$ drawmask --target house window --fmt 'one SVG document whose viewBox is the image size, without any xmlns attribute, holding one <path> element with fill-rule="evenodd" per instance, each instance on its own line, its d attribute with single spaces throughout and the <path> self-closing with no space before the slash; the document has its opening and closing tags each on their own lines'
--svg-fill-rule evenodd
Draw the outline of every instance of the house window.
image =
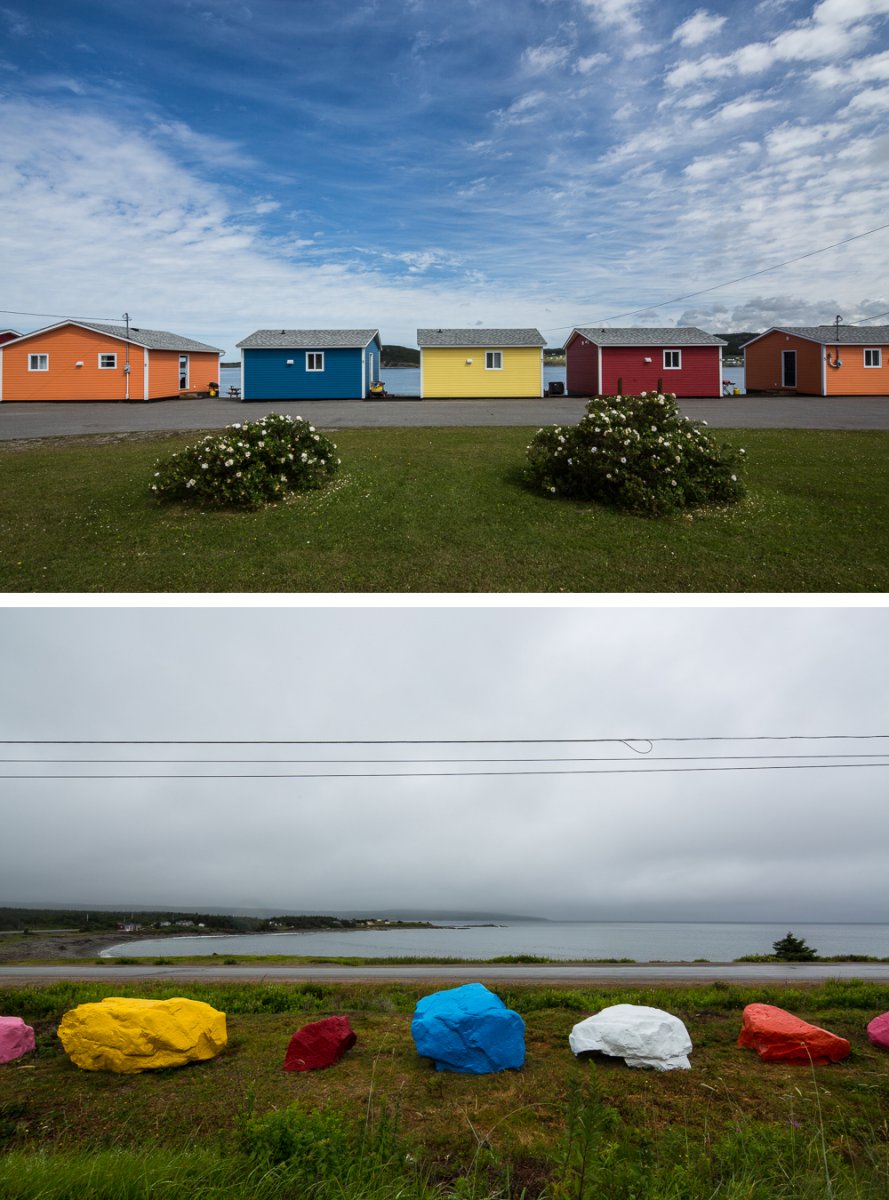
<svg viewBox="0 0 889 1200">
<path fill-rule="evenodd" d="M 663 355 L 663 365 L 664 369 L 681 369 L 681 350 L 664 350 Z"/>
<path fill-rule="evenodd" d="M 48 354 L 41 354 L 29 354 L 28 363 L 28 371 L 48 371 Z"/>
<path fill-rule="evenodd" d="M 306 352 L 306 372 L 323 372 L 325 368 L 324 365 L 324 352 Z"/>
<path fill-rule="evenodd" d="M 882 350 L 879 348 L 866 348 L 864 351 L 864 367 L 879 368 L 882 366 Z"/>
<path fill-rule="evenodd" d="M 486 370 L 502 370 L 502 351 L 487 351 L 485 357 Z"/>
<path fill-rule="evenodd" d="M 117 357 L 116 353 L 104 353 L 98 355 L 98 363 L 99 369 L 116 369 L 117 363 Z"/>
</svg>

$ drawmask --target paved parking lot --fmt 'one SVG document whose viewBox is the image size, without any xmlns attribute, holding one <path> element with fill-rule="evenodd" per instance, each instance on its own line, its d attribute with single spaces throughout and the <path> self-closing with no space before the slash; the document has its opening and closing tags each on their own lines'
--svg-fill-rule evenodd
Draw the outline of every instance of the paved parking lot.
<svg viewBox="0 0 889 1200">
<path fill-rule="evenodd" d="M 131 404 L 103 402 L 69 403 L 0 403 L 0 440 L 91 434 L 214 429 L 276 411 L 305 417 L 322 429 L 358 427 L 529 426 L 575 423 L 584 411 L 584 399 L 563 398 L 519 400 L 500 399 L 340 401 L 242 402 L 221 397 Z M 706 420 L 712 427 L 843 429 L 848 430 L 889 430 L 889 397 L 793 397 L 743 396 L 680 401 L 682 411 L 695 420 Z"/>
</svg>

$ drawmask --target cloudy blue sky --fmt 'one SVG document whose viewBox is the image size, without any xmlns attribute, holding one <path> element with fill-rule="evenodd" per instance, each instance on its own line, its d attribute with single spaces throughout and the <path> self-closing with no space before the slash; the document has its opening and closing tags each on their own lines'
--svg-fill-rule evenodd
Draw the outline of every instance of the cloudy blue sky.
<svg viewBox="0 0 889 1200">
<path fill-rule="evenodd" d="M 227 349 L 258 326 L 378 326 L 385 341 L 413 344 L 417 325 L 536 325 L 557 345 L 573 325 L 614 318 L 614 324 L 694 323 L 713 330 L 762 328 L 774 322 L 857 321 L 889 310 L 886 274 L 889 228 L 777 271 L 695 297 L 662 304 L 886 224 L 889 87 L 889 0 L 720 0 L 232 0 L 11 0 L 0 7 L 0 244 L 3 309 L 101 318 L 129 311 L 138 324 L 191 334 Z M 24 331 L 50 321 L 5 312 L 0 322 Z"/>
</svg>

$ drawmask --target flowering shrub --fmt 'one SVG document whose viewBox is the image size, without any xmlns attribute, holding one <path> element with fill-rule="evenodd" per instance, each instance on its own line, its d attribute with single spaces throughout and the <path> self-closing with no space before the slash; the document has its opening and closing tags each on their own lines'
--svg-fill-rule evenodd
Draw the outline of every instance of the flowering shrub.
<svg viewBox="0 0 889 1200">
<path fill-rule="evenodd" d="M 705 422 L 692 422 L 679 412 L 675 396 L 652 392 L 638 395 L 595 398 L 588 403 L 585 415 L 576 426 L 539 429 L 528 447 L 528 476 L 532 485 L 548 493 L 592 500 L 645 515 L 660 516 L 691 506 L 738 501 L 745 493 L 741 477 L 744 452 L 718 445 L 704 429 Z"/>
<path fill-rule="evenodd" d="M 151 489 L 158 499 L 193 501 L 203 506 L 256 509 L 291 492 L 321 488 L 337 471 L 341 460 L 336 457 L 336 445 L 302 418 L 273 413 L 253 422 L 235 423 L 220 434 L 208 435 L 196 443 L 157 463 Z"/>
</svg>

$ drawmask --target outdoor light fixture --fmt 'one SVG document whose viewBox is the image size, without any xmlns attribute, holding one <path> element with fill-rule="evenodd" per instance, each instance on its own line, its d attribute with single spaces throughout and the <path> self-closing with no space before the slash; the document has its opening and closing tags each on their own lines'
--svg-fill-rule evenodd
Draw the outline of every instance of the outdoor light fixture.
<svg viewBox="0 0 889 1200">
<path fill-rule="evenodd" d="M 80 368 L 84 366 L 84 362 L 82 361 L 78 361 L 74 364 L 76 368 Z"/>
<path fill-rule="evenodd" d="M 286 366 L 290 366 L 294 365 L 294 360 L 290 359 L 286 361 Z"/>
<path fill-rule="evenodd" d="M 468 358 L 465 360 L 467 365 L 471 365 L 473 363 L 473 359 L 472 358 Z"/>
<path fill-rule="evenodd" d="M 645 357 L 644 360 L 645 363 L 650 363 L 652 362 L 652 358 L 650 357 Z"/>
</svg>

